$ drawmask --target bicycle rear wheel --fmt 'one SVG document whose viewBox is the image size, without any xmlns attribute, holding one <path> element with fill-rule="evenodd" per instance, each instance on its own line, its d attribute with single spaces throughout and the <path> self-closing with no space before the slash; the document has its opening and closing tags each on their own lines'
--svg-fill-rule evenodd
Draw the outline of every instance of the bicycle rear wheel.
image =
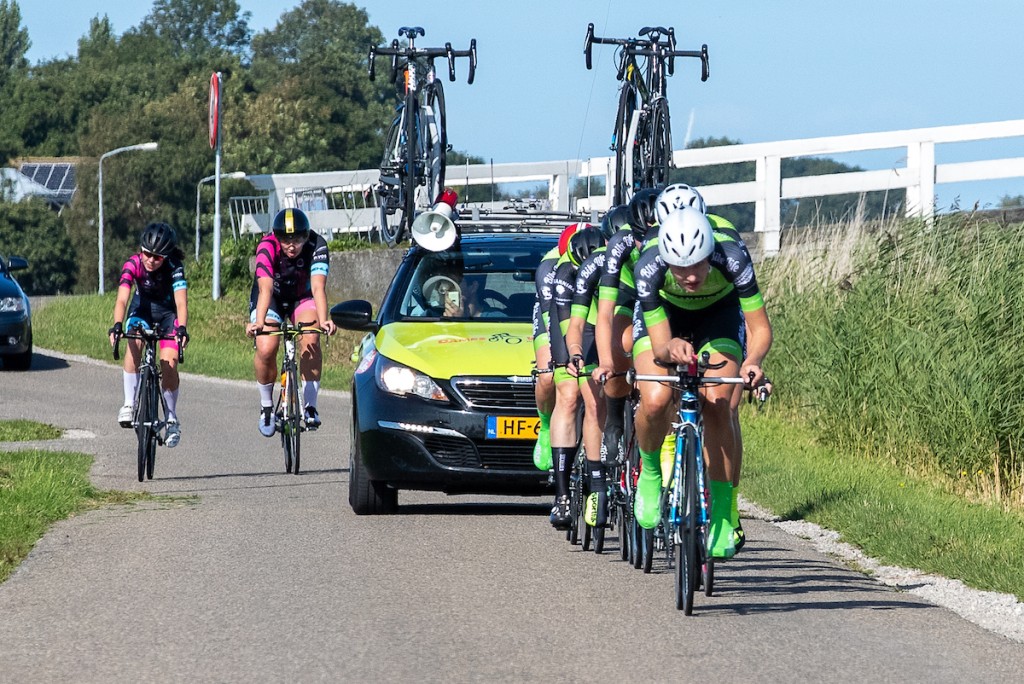
<svg viewBox="0 0 1024 684">
<path fill-rule="evenodd" d="M 404 177 L 402 177 L 404 215 L 399 226 L 395 242 L 400 243 L 410 229 L 415 218 L 416 200 L 416 191 L 419 174 L 423 172 L 421 167 L 423 160 L 419 151 L 420 142 L 418 138 L 418 124 L 417 120 L 419 116 L 418 105 L 414 97 L 407 97 L 406 101 L 405 134 L 405 157 L 407 161 Z"/>
<path fill-rule="evenodd" d="M 389 246 L 393 246 L 404 238 L 405 206 L 403 194 L 404 180 L 409 165 L 407 159 L 408 150 L 403 144 L 406 116 L 406 109 L 402 105 L 397 116 L 392 122 L 387 134 L 385 150 L 380 167 L 380 181 L 375 190 L 380 219 L 380 229 L 382 238 Z"/>
<path fill-rule="evenodd" d="M 682 499 L 680 505 L 682 512 L 676 545 L 675 581 L 676 607 L 687 615 L 692 615 L 694 593 L 700 582 L 700 570 L 701 566 L 697 548 L 698 522 L 700 511 L 699 491 L 697 481 L 697 459 L 703 456 L 696 451 L 697 441 L 692 425 L 684 425 L 677 438 L 682 441 L 683 457 L 683 468 Z"/>
<path fill-rule="evenodd" d="M 669 112 L 667 100 L 663 98 L 656 99 L 647 113 L 643 131 L 637 133 L 638 151 L 638 165 L 639 179 L 634 178 L 634 185 L 638 179 L 642 187 L 659 187 L 667 183 L 672 155 Z"/>
<path fill-rule="evenodd" d="M 297 373 L 293 370 L 287 370 L 286 385 L 283 389 L 280 400 L 283 410 L 281 425 L 281 433 L 282 445 L 284 453 L 286 473 L 293 473 L 298 474 L 300 462 L 300 423 L 301 411 L 298 400 Z"/>
</svg>

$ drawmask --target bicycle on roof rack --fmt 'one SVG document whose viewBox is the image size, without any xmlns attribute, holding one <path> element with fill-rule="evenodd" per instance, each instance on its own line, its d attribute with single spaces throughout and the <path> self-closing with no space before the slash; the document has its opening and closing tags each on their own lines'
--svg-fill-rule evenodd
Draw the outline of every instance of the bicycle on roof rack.
<svg viewBox="0 0 1024 684">
<path fill-rule="evenodd" d="M 368 72 L 370 80 L 375 80 L 375 65 L 377 55 L 391 56 L 390 77 L 402 97 L 387 133 L 380 169 L 380 181 L 375 189 L 380 215 L 380 227 L 383 238 L 391 247 L 401 242 L 412 225 L 416 209 L 430 206 L 443 191 L 446 166 L 447 140 L 445 103 L 442 85 L 435 73 L 434 58 L 445 57 L 448 63 L 449 81 L 455 81 L 455 59 L 460 56 L 469 58 L 468 84 L 473 84 L 476 65 L 476 39 L 471 39 L 469 50 L 454 50 L 449 42 L 442 48 L 420 48 L 415 46 L 416 37 L 425 35 L 423 27 L 400 27 L 399 36 L 408 38 L 407 46 L 401 46 L 397 38 L 388 47 L 370 46 Z"/>
<path fill-rule="evenodd" d="M 667 77 L 673 75 L 676 57 L 691 57 L 700 59 L 702 67 L 701 81 L 706 81 L 709 76 L 708 48 L 705 43 L 700 50 L 677 50 L 674 28 L 644 27 L 639 30 L 639 38 L 602 38 L 594 35 L 594 23 L 589 23 L 584 48 L 587 69 L 592 69 L 592 47 L 594 43 L 618 45 L 616 79 L 622 82 L 610 149 L 615 153 L 615 183 L 613 191 L 613 205 L 625 204 L 637 190 L 667 184 L 672 152 L 669 106 L 667 96 Z"/>
</svg>

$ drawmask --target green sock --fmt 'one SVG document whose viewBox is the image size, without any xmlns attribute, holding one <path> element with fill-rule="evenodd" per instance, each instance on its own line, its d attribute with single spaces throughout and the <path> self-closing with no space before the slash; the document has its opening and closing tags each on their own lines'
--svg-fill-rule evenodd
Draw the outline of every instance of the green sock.
<svg viewBox="0 0 1024 684">
<path fill-rule="evenodd" d="M 662 479 L 660 469 L 660 450 L 652 452 L 640 451 L 642 467 L 638 481 L 634 510 L 634 514 L 639 525 L 646 529 L 651 529 L 657 526 L 660 516 L 659 502 L 661 491 Z"/>
<path fill-rule="evenodd" d="M 710 482 L 711 498 L 711 515 L 709 549 L 712 556 L 718 558 L 731 558 L 735 553 L 734 527 L 731 523 L 732 495 L 732 486 L 731 481 L 712 481 Z"/>
<path fill-rule="evenodd" d="M 738 497 L 738 487 L 734 486 L 732 488 L 732 494 L 731 515 L 730 522 L 734 528 L 738 527 L 739 525 Z"/>
<path fill-rule="evenodd" d="M 550 439 L 550 425 L 551 413 L 546 414 L 538 410 L 538 414 L 540 419 L 540 429 L 533 453 L 533 458 L 535 466 L 538 470 L 547 471 L 551 469 L 552 465 L 552 455 Z"/>
</svg>

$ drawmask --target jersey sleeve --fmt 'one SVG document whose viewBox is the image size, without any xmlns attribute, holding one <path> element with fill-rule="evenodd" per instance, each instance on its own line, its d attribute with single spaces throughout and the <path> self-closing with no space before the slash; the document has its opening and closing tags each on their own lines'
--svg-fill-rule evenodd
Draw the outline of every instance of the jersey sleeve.
<svg viewBox="0 0 1024 684">
<path fill-rule="evenodd" d="M 261 240 L 257 246 L 255 261 L 255 276 L 257 279 L 262 278 L 273 278 L 275 274 L 275 261 L 280 247 L 272 235 L 267 235 Z"/>
<path fill-rule="evenodd" d="M 329 262 L 330 262 L 328 245 L 325 239 L 321 236 L 317 234 L 310 266 L 310 276 L 322 275 L 326 277 L 329 272 Z"/>
<path fill-rule="evenodd" d="M 597 294 L 607 255 L 604 250 L 590 255 L 580 266 L 577 271 L 571 307 L 571 316 L 586 319 Z"/>
<path fill-rule="evenodd" d="M 653 244 L 645 243 L 646 247 L 639 257 L 634 269 L 634 278 L 637 298 L 643 315 L 645 324 L 649 327 L 667 319 L 666 313 L 659 292 L 663 286 L 668 268 L 667 264 L 662 260 L 657 248 L 655 240 Z"/>
<path fill-rule="evenodd" d="M 124 263 L 119 280 L 119 286 L 131 288 L 139 277 L 141 267 L 141 261 L 138 255 L 133 255 Z"/>
</svg>

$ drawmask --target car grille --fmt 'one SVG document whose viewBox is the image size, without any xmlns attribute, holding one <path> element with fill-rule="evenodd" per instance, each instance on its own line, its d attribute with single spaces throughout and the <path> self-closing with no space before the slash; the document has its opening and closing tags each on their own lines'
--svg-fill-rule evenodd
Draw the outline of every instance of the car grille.
<svg viewBox="0 0 1024 684">
<path fill-rule="evenodd" d="M 459 437 L 432 434 L 423 436 L 425 446 L 439 463 L 451 467 L 515 470 L 526 470 L 535 469 L 532 457 L 534 441 L 510 441 L 506 442 L 486 441 L 474 441 Z"/>
<path fill-rule="evenodd" d="M 457 377 L 452 379 L 452 387 L 466 405 L 472 408 L 499 411 L 515 409 L 532 411 L 536 409 L 533 382 L 527 377 L 518 382 L 514 382 L 506 378 Z"/>
</svg>

